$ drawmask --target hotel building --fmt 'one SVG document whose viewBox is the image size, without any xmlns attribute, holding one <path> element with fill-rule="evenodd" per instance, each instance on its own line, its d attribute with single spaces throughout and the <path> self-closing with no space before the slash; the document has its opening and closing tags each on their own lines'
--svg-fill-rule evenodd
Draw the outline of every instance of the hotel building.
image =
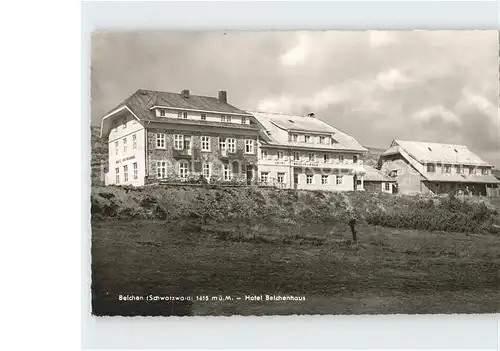
<svg viewBox="0 0 500 351">
<path fill-rule="evenodd" d="M 217 97 L 191 95 L 189 90 L 183 90 L 180 94 L 140 89 L 134 93 L 101 119 L 101 137 L 108 138 L 109 156 L 109 170 L 105 178 L 105 185 L 132 185 L 137 186 L 168 180 L 186 180 L 202 176 L 211 181 L 238 179 L 252 182 L 257 171 L 257 152 L 260 127 L 249 113 L 228 104 L 226 91 L 219 91 Z"/>
<path fill-rule="evenodd" d="M 260 133 L 258 167 L 260 182 L 277 185 L 283 188 L 306 189 L 315 189 L 341 191 L 363 190 L 363 176 L 365 172 L 361 160 L 362 156 L 367 150 L 363 147 L 351 136 L 331 126 L 312 114 L 301 116 L 275 113 L 253 112 L 251 113 L 263 128 Z"/>
</svg>

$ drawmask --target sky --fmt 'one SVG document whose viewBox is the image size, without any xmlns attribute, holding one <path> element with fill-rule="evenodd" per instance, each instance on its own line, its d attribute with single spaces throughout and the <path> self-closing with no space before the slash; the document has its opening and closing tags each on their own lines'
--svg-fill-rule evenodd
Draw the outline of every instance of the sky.
<svg viewBox="0 0 500 351">
<path fill-rule="evenodd" d="M 500 133 L 498 99 L 499 93 L 499 40 L 497 31 L 336 31 L 161 32 L 99 32 L 92 35 L 91 74 L 91 102 L 92 124 L 98 126 L 103 115 L 138 89 L 147 89 L 174 92 L 189 89 L 192 94 L 216 97 L 219 90 L 226 90 L 229 103 L 241 109 L 302 114 L 311 112 L 335 127 L 352 135 L 364 146 L 387 148 L 393 139 L 435 142 L 466 145 L 485 160 L 500 168 L 499 137 Z"/>
</svg>

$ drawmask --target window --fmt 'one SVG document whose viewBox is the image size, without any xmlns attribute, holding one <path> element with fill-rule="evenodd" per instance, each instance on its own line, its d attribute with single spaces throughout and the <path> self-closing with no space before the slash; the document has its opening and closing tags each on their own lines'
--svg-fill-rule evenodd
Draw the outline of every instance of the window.
<svg viewBox="0 0 500 351">
<path fill-rule="evenodd" d="M 329 159 L 329 155 L 327 154 L 323 154 L 323 159 L 324 163 L 327 163 Z"/>
<path fill-rule="evenodd" d="M 310 143 L 311 141 L 311 136 L 310 135 L 306 135 L 305 137 L 305 141 L 306 143 Z"/>
<path fill-rule="evenodd" d="M 456 168 L 456 172 L 457 174 L 461 174 L 463 173 L 463 169 L 460 165 L 456 165 L 455 168 Z"/>
<path fill-rule="evenodd" d="M 285 173 L 277 173 L 277 182 L 280 183 L 284 183 Z"/>
<path fill-rule="evenodd" d="M 292 140 L 293 142 L 297 142 L 298 140 L 298 135 L 296 134 L 292 134 Z"/>
<path fill-rule="evenodd" d="M 165 117 L 166 115 L 166 111 L 164 109 L 160 109 L 159 111 L 160 113 L 160 117 Z"/>
<path fill-rule="evenodd" d="M 313 175 L 309 174 L 307 174 L 306 177 L 306 184 L 312 184 L 313 182 Z"/>
<path fill-rule="evenodd" d="M 132 138 L 133 142 L 133 148 L 134 150 L 137 149 L 137 138 L 136 134 L 133 134 Z"/>
<path fill-rule="evenodd" d="M 186 119 L 188 118 L 188 113 L 187 112 L 183 112 L 183 118 Z"/>
<path fill-rule="evenodd" d="M 353 163 L 357 163 L 358 161 L 358 156 L 357 155 L 353 155 Z"/>
<path fill-rule="evenodd" d="M 384 185 L 385 191 L 389 191 L 392 189 L 390 189 L 391 187 L 390 182 L 385 182 Z"/>
<path fill-rule="evenodd" d="M 127 138 L 124 138 L 123 141 L 123 152 L 126 153 L 127 151 Z"/>
<path fill-rule="evenodd" d="M 268 150 L 266 149 L 261 149 L 261 158 L 263 159 L 268 157 Z"/>
<path fill-rule="evenodd" d="M 123 128 L 124 130 L 127 126 L 127 118 L 124 117 L 122 120 Z"/>
<path fill-rule="evenodd" d="M 206 120 L 206 115 L 207 114 L 203 113 L 201 115 L 201 120 Z"/>
<path fill-rule="evenodd" d="M 315 156 L 314 153 L 309 153 L 308 155 L 308 159 L 309 161 L 313 161 L 315 160 Z"/>
<path fill-rule="evenodd" d="M 344 155 L 339 155 L 339 161 L 340 163 L 344 163 Z"/>
<path fill-rule="evenodd" d="M 231 116 L 226 116 L 226 120 L 227 122 L 231 122 Z"/>
<path fill-rule="evenodd" d="M 183 147 L 184 145 L 184 150 L 190 150 L 191 148 L 191 136 L 185 136 L 184 138 Z"/>
<path fill-rule="evenodd" d="M 221 115 L 221 122 L 226 122 L 226 116 L 225 115 Z"/>
<path fill-rule="evenodd" d="M 482 175 L 489 175 L 489 169 L 487 168 L 482 168 Z"/>
<path fill-rule="evenodd" d="M 472 167 L 468 167 L 468 174 L 471 175 L 474 173 L 474 168 Z"/>
<path fill-rule="evenodd" d="M 261 182 L 265 183 L 269 182 L 268 181 L 269 172 L 261 172 Z"/>
<path fill-rule="evenodd" d="M 137 162 L 134 162 L 133 165 L 133 179 L 137 180 L 138 178 L 138 169 Z"/>
<path fill-rule="evenodd" d="M 166 162 L 164 161 L 157 161 L 156 167 L 157 171 L 157 178 L 162 179 L 162 178 L 166 178 Z"/>
<path fill-rule="evenodd" d="M 236 151 L 235 143 L 235 139 L 233 138 L 228 138 L 227 140 L 226 138 L 228 152 L 233 153 L 237 152 Z"/>
<path fill-rule="evenodd" d="M 320 144 L 324 144 L 325 142 L 325 137 L 324 136 L 320 136 L 319 139 Z"/>
<path fill-rule="evenodd" d="M 210 180 L 210 173 L 211 175 L 210 168 L 210 164 L 206 163 L 204 164 L 203 165 L 203 177 L 208 180 L 209 178 Z"/>
<path fill-rule="evenodd" d="M 254 140 L 245 140 L 245 153 L 249 154 L 253 154 L 254 152 Z"/>
<path fill-rule="evenodd" d="M 118 155 L 119 153 L 119 143 L 117 140 L 115 143 L 115 155 Z"/>
<path fill-rule="evenodd" d="M 201 139 L 201 150 L 204 151 L 210 151 L 210 137 L 206 136 L 202 136 Z"/>
<path fill-rule="evenodd" d="M 246 124 L 246 117 L 242 116 L 241 118 L 241 122 L 242 124 Z"/>
<path fill-rule="evenodd" d="M 392 170 L 391 172 L 390 170 L 389 177 L 394 178 L 398 176 L 398 170 Z"/>
<path fill-rule="evenodd" d="M 179 165 L 179 174 L 180 178 L 185 179 L 188 177 L 188 162 L 184 161 L 181 161 Z"/>
<path fill-rule="evenodd" d="M 224 138 L 220 138 L 219 141 L 219 147 L 221 151 L 225 151 L 226 149 L 226 139 Z"/>
<path fill-rule="evenodd" d="M 295 161 L 299 161 L 300 159 L 300 152 L 294 152 L 293 154 L 293 158 Z"/>
<path fill-rule="evenodd" d="M 178 111 L 178 118 L 182 118 L 182 111 Z"/>
<path fill-rule="evenodd" d="M 119 167 L 115 168 L 116 182 L 116 184 L 119 184 L 120 182 L 119 172 L 119 168 L 117 168 Z"/>
<path fill-rule="evenodd" d="M 329 137 L 325 137 L 325 144 L 330 144 L 330 138 Z"/>
<path fill-rule="evenodd" d="M 323 185 L 326 184 L 328 184 L 328 175 L 322 175 L 321 180 Z"/>
<path fill-rule="evenodd" d="M 182 135 L 174 135 L 174 148 L 178 150 L 182 150 L 184 146 L 184 136 Z"/>
<path fill-rule="evenodd" d="M 279 151 L 278 150 L 277 155 L 278 160 L 280 160 L 284 158 L 284 154 L 283 151 Z"/>
<path fill-rule="evenodd" d="M 128 165 L 124 165 L 123 167 L 124 171 L 124 181 L 125 183 L 128 182 Z"/>
<path fill-rule="evenodd" d="M 343 183 L 343 176 L 341 175 L 336 175 L 336 184 L 338 185 L 342 185 Z"/>
<path fill-rule="evenodd" d="M 164 133 L 156 133 L 156 148 L 164 149 L 165 147 L 166 134 Z"/>
<path fill-rule="evenodd" d="M 436 172 L 435 171 L 435 164 L 427 164 L 427 172 L 432 173 Z"/>
<path fill-rule="evenodd" d="M 223 178 L 226 182 L 227 181 L 231 179 L 231 172 L 229 164 L 225 163 L 223 167 Z"/>
<path fill-rule="evenodd" d="M 451 173 L 451 165 L 448 164 L 443 166 L 443 170 L 442 173 Z"/>
</svg>

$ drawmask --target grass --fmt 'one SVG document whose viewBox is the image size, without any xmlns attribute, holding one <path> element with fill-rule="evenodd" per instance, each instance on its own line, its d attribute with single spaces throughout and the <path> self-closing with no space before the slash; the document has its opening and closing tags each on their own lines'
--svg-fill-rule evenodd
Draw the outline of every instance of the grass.
<svg viewBox="0 0 500 351">
<path fill-rule="evenodd" d="M 170 222 L 154 220 L 94 220 L 92 237 L 93 311 L 97 315 L 226 315 L 307 314 L 436 313 L 500 313 L 500 237 L 487 234 L 471 234 L 392 229 L 362 224 L 358 229 L 359 243 L 352 245 L 348 227 L 329 224 L 311 224 L 304 226 L 298 235 L 293 224 L 266 222 L 268 224 L 256 223 L 248 230 L 234 222 L 203 225 L 202 220 L 181 220 Z M 191 296 L 195 299 L 189 302 L 122 302 L 117 299 L 119 294 Z M 244 295 L 302 295 L 306 301 L 244 301 Z M 197 301 L 195 296 L 232 296 L 232 301 Z"/>
</svg>

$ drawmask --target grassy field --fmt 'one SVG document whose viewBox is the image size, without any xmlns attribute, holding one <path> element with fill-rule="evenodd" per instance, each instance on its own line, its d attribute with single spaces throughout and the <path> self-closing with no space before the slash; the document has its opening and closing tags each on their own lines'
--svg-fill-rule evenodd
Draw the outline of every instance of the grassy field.
<svg viewBox="0 0 500 351">
<path fill-rule="evenodd" d="M 311 314 L 448 313 L 485 313 L 500 312 L 500 236 L 487 234 L 471 234 L 391 229 L 362 224 L 359 228 L 359 244 L 351 244 L 348 226 L 326 224 L 308 224 L 297 236 L 296 224 L 274 223 L 268 220 L 265 225 L 254 222 L 252 229 L 239 232 L 237 222 L 231 221 L 221 224 L 203 224 L 201 220 L 180 219 L 176 221 L 146 220 L 92 220 L 92 268 L 93 312 L 97 315 L 216 315 Z M 118 294 L 176 296 L 193 297 L 193 301 L 183 302 L 118 301 Z M 305 297 L 305 301 L 245 301 L 244 295 L 291 295 Z M 220 301 L 203 301 L 202 296 L 231 296 L 232 300 Z"/>
</svg>

